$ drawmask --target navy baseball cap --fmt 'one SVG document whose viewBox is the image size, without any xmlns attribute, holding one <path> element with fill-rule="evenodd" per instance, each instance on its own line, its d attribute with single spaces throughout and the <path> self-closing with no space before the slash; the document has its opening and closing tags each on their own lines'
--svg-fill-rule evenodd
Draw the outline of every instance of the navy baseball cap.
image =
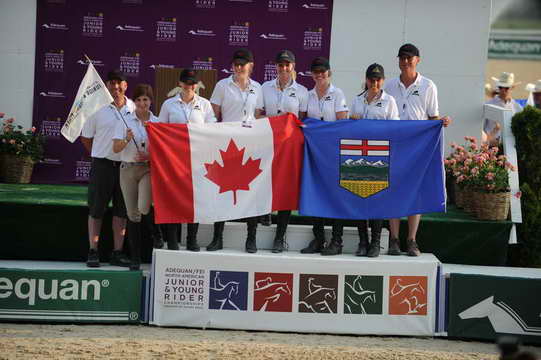
<svg viewBox="0 0 541 360">
<path fill-rule="evenodd" d="M 122 81 L 127 81 L 127 79 L 124 73 L 117 69 L 118 70 L 113 70 L 108 73 L 107 76 L 107 81 L 115 81 L 113 80 Z"/>
<path fill-rule="evenodd" d="M 179 80 L 184 83 L 190 83 L 188 82 L 196 83 L 198 82 L 197 77 L 196 78 L 197 73 L 194 69 L 188 68 L 186 68 L 181 72 Z"/>
<path fill-rule="evenodd" d="M 330 70 L 330 66 L 329 61 L 327 58 L 323 57 L 316 57 L 312 62 L 310 68 L 312 72 L 315 71 L 325 71 Z"/>
<path fill-rule="evenodd" d="M 408 43 L 401 46 L 398 53 L 397 57 L 406 56 L 410 57 L 413 56 L 420 56 L 420 53 L 418 48 L 414 45 L 410 43 Z"/>
<path fill-rule="evenodd" d="M 234 52 L 232 61 L 235 62 L 239 62 L 243 64 L 244 64 L 255 61 L 252 52 L 248 49 L 244 48 L 240 48 Z"/>
<path fill-rule="evenodd" d="M 281 50 L 276 56 L 275 61 L 276 63 L 287 62 L 291 63 L 295 63 L 295 57 L 293 53 L 291 51 L 287 50 Z"/>
<path fill-rule="evenodd" d="M 383 78 L 385 77 L 384 72 L 384 68 L 380 64 L 374 63 L 367 68 L 366 73 L 366 78 L 371 78 L 369 79 L 376 78 Z"/>
</svg>

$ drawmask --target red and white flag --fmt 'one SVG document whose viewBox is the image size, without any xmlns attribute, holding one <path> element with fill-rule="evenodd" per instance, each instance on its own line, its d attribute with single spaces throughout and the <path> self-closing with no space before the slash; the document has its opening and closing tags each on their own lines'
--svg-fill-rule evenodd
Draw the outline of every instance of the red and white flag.
<svg viewBox="0 0 541 360">
<path fill-rule="evenodd" d="M 297 119 L 292 113 L 280 116 L 253 120 L 250 127 L 243 126 L 242 122 L 213 123 L 205 124 L 178 124 L 150 123 L 147 129 L 150 143 L 152 193 L 155 206 L 157 223 L 209 223 L 262 215 L 278 210 L 292 210 L 298 207 L 304 138 Z"/>
</svg>

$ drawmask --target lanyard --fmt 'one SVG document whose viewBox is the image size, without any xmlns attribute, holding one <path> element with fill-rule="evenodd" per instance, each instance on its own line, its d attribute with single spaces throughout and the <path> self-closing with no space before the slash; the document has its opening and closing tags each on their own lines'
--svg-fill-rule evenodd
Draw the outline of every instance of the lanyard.
<svg viewBox="0 0 541 360">
<path fill-rule="evenodd" d="M 292 81 L 291 79 L 282 91 L 280 85 L 278 78 L 276 79 L 277 95 L 278 99 L 277 104 L 277 112 L 279 115 L 282 111 L 283 107 L 283 98 L 286 91 L 293 83 L 293 79 Z"/>
<path fill-rule="evenodd" d="M 364 97 L 364 106 L 362 119 L 367 119 L 368 113 L 370 109 L 370 103 L 369 103 L 367 98 L 368 92 L 368 90 L 366 90 L 362 93 L 364 94 L 363 99 Z M 380 92 L 372 101 L 372 105 L 375 101 L 376 102 L 381 99 L 383 91 L 381 89 Z"/>
<path fill-rule="evenodd" d="M 186 119 L 186 123 L 189 123 L 190 121 L 190 117 L 193 110 L 193 107 L 190 107 L 189 104 L 187 104 L 181 101 L 180 103 L 181 105 L 181 109 L 182 109 Z"/>
<path fill-rule="evenodd" d="M 399 79 L 398 86 L 401 96 L 404 100 L 403 106 L 402 107 L 402 111 L 405 111 L 407 103 L 409 98 L 415 91 L 417 87 L 417 85 L 418 84 L 414 83 L 412 89 L 409 91 L 405 90 L 407 91 L 407 95 L 404 97 L 401 85 L 401 81 Z"/>
<path fill-rule="evenodd" d="M 137 130 L 137 132 L 141 140 L 140 142 L 141 146 L 143 149 L 144 152 L 146 148 L 145 137 L 145 136 L 141 130 L 141 128 L 142 126 L 144 130 L 144 125 L 142 121 L 135 115 L 135 117 L 137 124 L 135 127 Z"/>
</svg>

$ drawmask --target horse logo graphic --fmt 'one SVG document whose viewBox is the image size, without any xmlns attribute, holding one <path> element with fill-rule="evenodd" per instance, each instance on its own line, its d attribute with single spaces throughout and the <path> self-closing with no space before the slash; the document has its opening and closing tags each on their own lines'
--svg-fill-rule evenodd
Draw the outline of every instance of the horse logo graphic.
<svg viewBox="0 0 541 360">
<path fill-rule="evenodd" d="M 255 273 L 254 284 L 254 311 L 265 311 L 288 312 L 292 312 L 292 294 L 293 274 L 267 273 Z"/>
<path fill-rule="evenodd" d="M 345 275 L 344 292 L 344 314 L 382 314 L 382 305 L 383 277 L 378 276 Z"/>
<path fill-rule="evenodd" d="M 534 327 L 528 326 L 525 322 L 517 313 L 514 309 L 502 301 L 494 302 L 494 294 L 458 314 L 459 317 L 463 320 L 475 318 L 483 318 L 487 317 L 496 333 L 537 336 L 541 336 L 541 327 Z"/>
<path fill-rule="evenodd" d="M 390 144 L 390 140 L 341 139 L 339 148 L 340 154 L 340 172 L 339 183 L 341 187 L 363 198 L 366 198 L 388 188 L 389 184 Z"/>
<path fill-rule="evenodd" d="M 299 312 L 304 313 L 337 313 L 338 281 L 338 275 L 333 275 L 300 274 L 299 301 Z"/>
<path fill-rule="evenodd" d="M 211 271 L 210 274 L 209 297 L 209 309 L 226 310 L 232 310 L 243 311 L 247 310 L 247 292 L 248 272 Z"/>
<path fill-rule="evenodd" d="M 423 276 L 390 276 L 389 293 L 389 314 L 394 315 L 426 315 L 427 313 L 428 294 L 427 281 L 427 277 Z"/>
</svg>

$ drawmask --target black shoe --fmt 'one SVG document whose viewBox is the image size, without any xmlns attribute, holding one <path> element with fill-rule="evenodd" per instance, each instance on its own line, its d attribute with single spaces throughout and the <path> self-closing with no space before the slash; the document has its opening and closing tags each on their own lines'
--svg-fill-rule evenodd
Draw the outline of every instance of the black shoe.
<svg viewBox="0 0 541 360">
<path fill-rule="evenodd" d="M 370 257 L 378 257 L 380 253 L 380 241 L 374 240 L 372 240 L 369 246 L 367 256 Z"/>
<path fill-rule="evenodd" d="M 271 214 L 267 214 L 259 217 L 259 223 L 264 226 L 271 226 L 272 224 L 272 219 Z"/>
<path fill-rule="evenodd" d="M 96 267 L 100 267 L 99 255 L 97 249 L 91 249 L 93 248 L 89 249 L 87 261 L 86 263 L 87 267 L 96 268 Z"/>
<path fill-rule="evenodd" d="M 200 250 L 200 247 L 197 242 L 197 239 L 187 239 L 187 244 L 186 249 L 190 251 L 197 252 L 201 251 Z"/>
<path fill-rule="evenodd" d="M 279 253 L 283 252 L 285 248 L 284 239 L 282 238 L 276 237 L 274 240 L 273 246 L 272 253 Z"/>
<path fill-rule="evenodd" d="M 398 238 L 389 238 L 389 242 L 388 255 L 401 255 L 400 244 L 400 242 Z"/>
<path fill-rule="evenodd" d="M 160 249 L 161 249 L 164 247 L 164 243 L 163 239 L 161 235 L 151 235 L 152 240 L 153 244 L 153 248 Z"/>
<path fill-rule="evenodd" d="M 110 265 L 125 267 L 129 267 L 131 262 L 125 254 L 124 254 L 120 251 L 114 250 L 111 255 L 110 260 Z"/>
<path fill-rule="evenodd" d="M 305 254 L 307 254 L 320 253 L 322 250 L 324 246 L 324 240 L 317 239 L 313 239 L 306 248 L 301 249 L 300 253 Z"/>
<path fill-rule="evenodd" d="M 245 244 L 245 249 L 247 253 L 255 253 L 257 252 L 256 239 L 251 237 L 248 237 Z"/>
<path fill-rule="evenodd" d="M 415 240 L 413 239 L 408 239 L 407 242 L 407 252 L 408 256 L 413 256 L 415 257 L 420 256 L 421 253 L 419 249 Z"/>
<path fill-rule="evenodd" d="M 360 242 L 359 242 L 357 250 L 355 253 L 356 256 L 366 256 L 368 252 L 368 244 L 366 241 L 362 241 Z"/>
<path fill-rule="evenodd" d="M 331 242 L 328 246 L 321 250 L 321 255 L 325 256 L 334 255 L 338 255 L 342 253 L 342 246 L 340 242 L 335 241 L 331 241 Z"/>
<path fill-rule="evenodd" d="M 221 238 L 214 238 L 213 240 L 206 248 L 207 251 L 215 251 L 223 249 L 223 239 Z"/>
<path fill-rule="evenodd" d="M 138 263 L 132 262 L 131 264 L 130 262 L 129 269 L 131 271 L 139 271 L 140 269 L 140 263 Z"/>
</svg>

